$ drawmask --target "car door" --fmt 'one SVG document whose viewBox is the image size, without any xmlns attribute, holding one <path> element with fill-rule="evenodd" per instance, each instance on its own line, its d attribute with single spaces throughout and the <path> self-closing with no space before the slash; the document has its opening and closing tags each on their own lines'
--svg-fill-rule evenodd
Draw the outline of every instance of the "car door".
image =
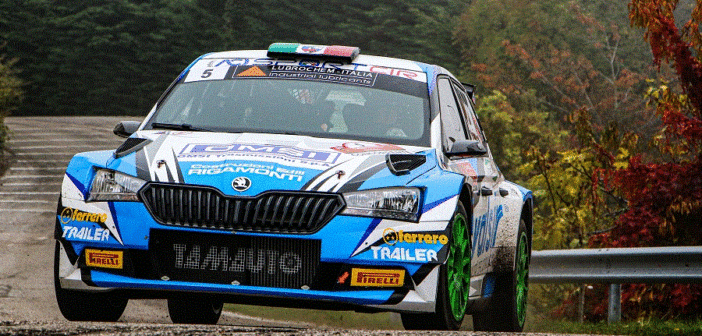
<svg viewBox="0 0 702 336">
<path fill-rule="evenodd" d="M 496 229 L 490 211 L 494 202 L 494 190 L 496 183 L 494 168 L 489 151 L 483 156 L 454 156 L 447 159 L 447 169 L 465 175 L 468 183 L 473 187 L 472 232 L 472 267 L 471 272 L 473 276 L 483 274 L 488 271 L 494 257 L 490 251 L 494 245 Z M 465 92 L 461 90 L 457 83 L 448 77 L 438 77 L 438 88 L 442 129 L 442 145 L 445 153 L 450 149 L 453 143 L 462 140 L 477 140 L 487 144 L 474 114 L 469 113 L 473 111 Z"/>
<path fill-rule="evenodd" d="M 487 154 L 477 158 L 477 175 L 480 180 L 480 199 L 486 201 L 487 212 L 478 218 L 474 218 L 473 235 L 473 256 L 477 270 L 481 273 L 491 271 L 490 266 L 494 264 L 496 239 L 499 228 L 499 223 L 503 213 L 502 208 L 502 197 L 500 197 L 499 188 L 504 179 L 492 156 L 489 145 L 474 109 L 472 102 L 468 97 L 462 85 L 456 82 L 452 82 L 462 115 L 466 123 L 466 128 L 471 138 L 481 141 L 487 150 Z"/>
</svg>

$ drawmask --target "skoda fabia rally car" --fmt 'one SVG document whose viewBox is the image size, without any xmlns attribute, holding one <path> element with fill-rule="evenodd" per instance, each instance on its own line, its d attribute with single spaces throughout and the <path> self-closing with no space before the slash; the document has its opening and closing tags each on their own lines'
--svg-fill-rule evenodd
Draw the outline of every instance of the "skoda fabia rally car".
<svg viewBox="0 0 702 336">
<path fill-rule="evenodd" d="M 465 315 L 471 313 L 477 330 L 521 330 L 524 324 L 532 226 L 532 195 L 528 190 L 505 180 L 495 164 L 473 107 L 471 86 L 460 84 L 445 68 L 406 60 L 363 55 L 353 47 L 273 43 L 268 50 L 219 52 L 203 55 L 187 67 L 162 96 L 142 123 L 121 121 L 114 133 L 128 138 L 117 150 L 81 153 L 74 156 L 67 167 L 56 217 L 55 288 L 59 309 L 68 320 L 118 320 L 130 298 L 167 298 L 170 317 L 174 323 L 217 323 L 224 302 L 323 309 L 399 312 L 406 329 L 458 329 Z"/>
</svg>

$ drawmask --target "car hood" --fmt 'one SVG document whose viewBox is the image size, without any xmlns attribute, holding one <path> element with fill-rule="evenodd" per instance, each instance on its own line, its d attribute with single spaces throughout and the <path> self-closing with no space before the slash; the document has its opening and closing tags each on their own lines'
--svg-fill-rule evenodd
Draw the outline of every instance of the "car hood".
<svg viewBox="0 0 702 336">
<path fill-rule="evenodd" d="M 123 166 L 126 160 L 134 164 L 138 177 L 148 181 L 171 183 L 182 183 L 215 187 L 225 194 L 236 195 L 256 195 L 267 190 L 296 190 L 330 192 L 341 192 L 362 189 L 365 182 L 369 186 L 402 186 L 435 166 L 436 161 L 430 148 L 348 140 L 320 138 L 307 136 L 272 134 L 157 131 L 138 131 L 132 137 L 132 143 L 139 143 L 134 139 L 146 139 L 132 155 L 124 156 L 116 166 Z M 406 174 L 398 176 L 392 174 L 386 163 L 387 153 L 419 153 L 428 157 L 425 163 Z"/>
</svg>

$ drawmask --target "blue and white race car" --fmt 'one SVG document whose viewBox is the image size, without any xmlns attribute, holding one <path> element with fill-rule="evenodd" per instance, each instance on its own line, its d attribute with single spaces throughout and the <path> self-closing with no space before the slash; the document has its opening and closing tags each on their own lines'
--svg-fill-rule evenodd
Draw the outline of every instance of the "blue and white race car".
<svg viewBox="0 0 702 336">
<path fill-rule="evenodd" d="M 531 192 L 505 179 L 494 162 L 473 106 L 471 86 L 463 85 L 440 66 L 399 59 L 362 55 L 353 47 L 273 43 L 268 50 L 219 52 L 203 55 L 186 68 L 161 97 L 143 122 L 120 122 L 114 132 L 128 138 L 117 150 L 81 153 L 73 157 L 66 170 L 56 217 L 55 290 L 60 311 L 69 320 L 118 321 L 129 299 L 167 298 L 171 320 L 176 323 L 217 323 L 224 302 L 322 309 L 399 312 L 406 329 L 459 329 L 465 314 L 473 314 L 476 330 L 522 330 L 525 318 L 532 225 L 533 198 Z"/>
</svg>

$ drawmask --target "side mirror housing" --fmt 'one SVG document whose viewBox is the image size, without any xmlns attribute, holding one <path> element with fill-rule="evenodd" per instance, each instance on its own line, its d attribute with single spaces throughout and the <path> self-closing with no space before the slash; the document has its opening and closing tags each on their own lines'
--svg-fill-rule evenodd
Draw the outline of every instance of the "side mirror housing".
<svg viewBox="0 0 702 336">
<path fill-rule="evenodd" d="M 471 100 L 475 103 L 475 96 L 476 86 L 472 84 L 466 83 L 461 83 L 466 91 L 467 94 Z"/>
<path fill-rule="evenodd" d="M 448 156 L 465 155 L 475 156 L 479 156 L 487 154 L 487 150 L 485 146 L 479 141 L 475 140 L 461 140 L 453 143 L 453 144 L 447 154 Z"/>
<path fill-rule="evenodd" d="M 141 123 L 137 121 L 121 121 L 114 127 L 113 132 L 116 135 L 125 138 L 127 138 L 137 131 Z"/>
</svg>

